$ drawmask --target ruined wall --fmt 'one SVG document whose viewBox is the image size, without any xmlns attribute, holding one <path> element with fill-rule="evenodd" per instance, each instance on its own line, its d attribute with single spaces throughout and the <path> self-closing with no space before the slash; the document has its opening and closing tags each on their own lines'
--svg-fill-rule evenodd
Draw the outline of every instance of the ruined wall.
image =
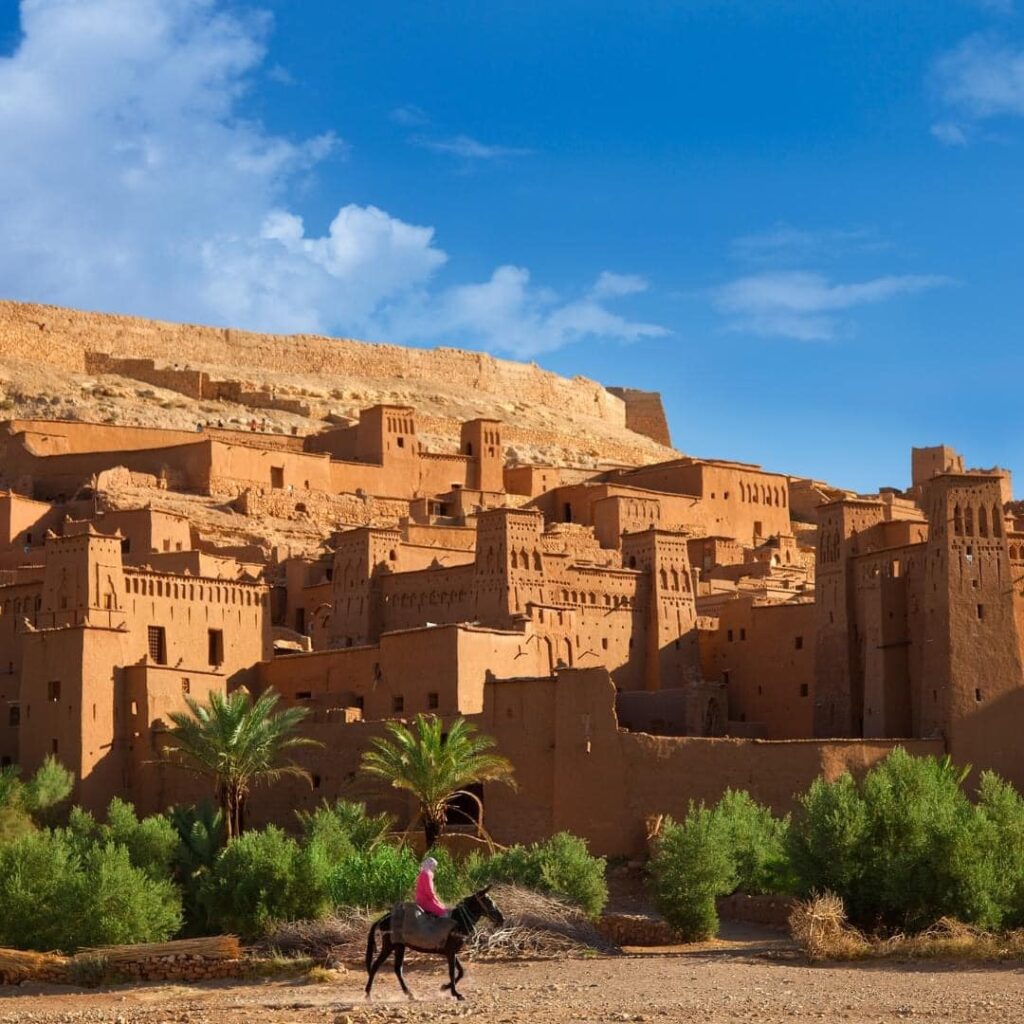
<svg viewBox="0 0 1024 1024">
<path fill-rule="evenodd" d="M 660 393 L 620 387 L 609 387 L 607 391 L 623 400 L 625 404 L 625 420 L 627 428 L 650 438 L 667 447 L 672 447 L 670 433 L 662 402 Z"/>
<path fill-rule="evenodd" d="M 19 359 L 49 362 L 67 369 L 87 372 L 86 351 L 121 358 L 164 360 L 169 352 L 186 354 L 189 360 L 213 366 L 256 366 L 265 371 L 289 374 L 302 367 L 302 372 L 327 375 L 392 378 L 400 374 L 445 382 L 457 381 L 468 390 L 474 390 L 569 410 L 625 427 L 625 403 L 600 385 L 582 378 L 567 380 L 533 365 L 501 360 L 485 354 L 449 349 L 418 349 L 309 335 L 273 335 L 165 322 L 133 317 L 83 312 L 58 307 L 0 301 L 0 331 L 6 354 Z"/>
</svg>

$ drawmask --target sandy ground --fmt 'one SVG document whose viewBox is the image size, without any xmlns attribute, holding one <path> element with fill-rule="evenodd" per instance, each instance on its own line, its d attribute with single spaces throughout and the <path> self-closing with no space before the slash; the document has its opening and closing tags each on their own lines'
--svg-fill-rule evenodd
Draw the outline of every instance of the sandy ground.
<svg viewBox="0 0 1024 1024">
<path fill-rule="evenodd" d="M 380 974 L 372 1003 L 362 999 L 363 975 L 353 969 L 329 984 L 288 981 L 210 984 L 201 986 L 151 985 L 87 993 L 61 989 L 9 989 L 0 994 L 0 1024 L 107 1022 L 114 1024 L 269 1024 L 303 1022 L 339 1024 L 467 1018 L 486 1024 L 559 1024 L 572 1021 L 674 1021 L 747 1022 L 837 1021 L 878 1024 L 901 1020 L 956 1022 L 1024 1021 L 1024 975 L 1019 965 L 886 964 L 825 967 L 808 965 L 778 933 L 746 927 L 715 943 L 672 950 L 579 960 L 470 964 L 462 987 L 467 1000 L 458 1004 L 438 988 L 446 976 L 442 961 L 422 958 L 408 963 L 406 977 L 417 999 L 411 1002 L 401 997 L 393 973 Z"/>
</svg>

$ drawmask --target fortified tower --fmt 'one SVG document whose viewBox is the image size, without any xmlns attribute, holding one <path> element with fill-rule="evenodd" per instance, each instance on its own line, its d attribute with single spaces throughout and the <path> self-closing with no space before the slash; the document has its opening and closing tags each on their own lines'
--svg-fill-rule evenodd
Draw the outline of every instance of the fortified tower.
<svg viewBox="0 0 1024 1024">
<path fill-rule="evenodd" d="M 120 668 L 132 660 L 125 613 L 126 597 L 119 536 L 101 536 L 90 527 L 65 537 L 47 536 L 45 549 L 46 561 L 41 608 L 24 626 L 21 692 L 20 758 L 25 771 L 32 772 L 47 755 L 54 755 L 77 776 L 76 800 L 90 810 L 100 810 L 112 793 L 125 791 L 126 722 Z"/>
<path fill-rule="evenodd" d="M 858 535 L 884 519 L 884 505 L 877 500 L 841 499 L 818 508 L 817 555 L 815 586 L 815 683 L 814 734 L 820 737 L 857 737 L 863 735 L 864 673 L 861 632 L 855 616 L 854 581 L 850 558 L 859 553 Z"/>
<path fill-rule="evenodd" d="M 950 753 L 958 763 L 982 763 L 998 771 L 1013 775 L 1019 770 L 1021 758 L 1018 725 L 1024 704 L 1022 662 L 1012 600 L 1017 582 L 1012 579 L 1004 528 L 1000 477 L 989 475 L 947 474 L 933 478 L 926 486 L 924 505 L 930 522 L 923 595 L 925 619 L 922 671 L 915 718 L 917 735 L 944 735 Z"/>
<path fill-rule="evenodd" d="M 482 511 L 477 518 L 477 536 L 475 575 L 478 620 L 496 628 L 510 628 L 513 619 L 523 614 L 529 601 L 544 602 L 544 582 L 541 550 L 541 538 L 544 522 L 540 511 L 503 508 Z"/>
<path fill-rule="evenodd" d="M 696 679 L 699 660 L 696 633 L 696 613 L 686 535 L 649 528 L 638 533 L 624 534 L 622 538 L 623 566 L 646 572 L 647 580 L 645 690 L 655 690 L 683 685 Z"/>
<path fill-rule="evenodd" d="M 501 425 L 499 421 L 479 418 L 463 423 L 461 430 L 460 452 L 472 459 L 467 486 L 471 489 L 493 492 L 502 492 L 504 488 L 503 476 L 504 462 L 501 434 Z"/>
<path fill-rule="evenodd" d="M 334 556 L 332 578 L 332 609 L 330 631 L 331 643 L 337 647 L 350 647 L 376 642 L 380 633 L 379 609 L 380 603 L 375 592 L 375 580 L 396 561 L 402 535 L 397 530 L 361 527 L 341 533 Z"/>
</svg>

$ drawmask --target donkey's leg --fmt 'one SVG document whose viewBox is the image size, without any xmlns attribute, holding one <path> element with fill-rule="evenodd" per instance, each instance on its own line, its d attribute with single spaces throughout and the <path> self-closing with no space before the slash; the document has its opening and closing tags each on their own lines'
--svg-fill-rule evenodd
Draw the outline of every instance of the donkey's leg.
<svg viewBox="0 0 1024 1024">
<path fill-rule="evenodd" d="M 408 997 L 413 998 L 413 995 L 407 985 L 403 975 L 403 965 L 406 948 L 404 944 L 395 944 L 394 971 L 403 991 Z"/>
<path fill-rule="evenodd" d="M 457 955 L 457 947 L 447 950 L 450 982 L 445 988 L 449 988 L 453 996 L 459 1001 L 463 1001 L 465 997 L 457 991 L 456 985 L 463 976 L 465 972 Z"/>
<path fill-rule="evenodd" d="M 365 991 L 368 998 L 370 996 L 375 976 L 378 971 L 392 951 L 394 947 L 389 934 L 383 932 L 382 937 L 382 947 L 381 951 L 371 966 Z"/>
</svg>

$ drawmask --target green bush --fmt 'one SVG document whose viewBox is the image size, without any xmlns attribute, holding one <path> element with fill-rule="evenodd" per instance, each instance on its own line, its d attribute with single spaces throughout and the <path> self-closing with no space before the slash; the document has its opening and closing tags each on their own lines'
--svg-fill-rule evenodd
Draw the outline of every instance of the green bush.
<svg viewBox="0 0 1024 1024">
<path fill-rule="evenodd" d="M 75 840 L 63 831 L 42 832 L 31 834 L 0 847 L 0 945 L 39 950 L 61 949 L 69 951 L 82 946 L 167 940 L 181 924 L 181 901 L 176 889 L 169 881 L 152 879 L 131 864 L 126 848 L 112 845 L 92 845 L 81 853 Z"/>
<path fill-rule="evenodd" d="M 842 897 L 852 920 L 864 928 L 915 931 L 946 915 L 989 928 L 999 927 L 1011 909 L 999 857 L 1007 822 L 1018 820 L 1019 811 L 994 782 L 987 783 L 988 803 L 975 809 L 961 787 L 967 772 L 956 769 L 949 758 L 913 757 L 899 747 L 866 774 L 860 786 L 847 775 L 830 784 L 818 779 L 803 797 L 790 831 L 789 849 L 799 895 L 830 889 Z"/>
<path fill-rule="evenodd" d="M 786 892 L 793 887 L 786 846 L 790 818 L 777 819 L 769 808 L 754 801 L 747 792 L 728 789 L 712 810 L 723 831 L 734 863 L 736 890 L 750 894 L 764 894 Z"/>
<path fill-rule="evenodd" d="M 92 815 L 78 807 L 73 808 L 68 816 L 66 832 L 82 855 L 95 844 L 111 844 L 124 847 L 127 851 L 132 865 L 144 871 L 154 879 L 170 879 L 179 844 L 179 837 L 168 818 L 159 814 L 139 820 L 133 805 L 115 797 L 108 806 L 106 824 L 99 824 Z"/>
<path fill-rule="evenodd" d="M 653 894 L 659 910 L 680 933 L 685 941 L 697 941 L 714 935 L 719 925 L 715 899 L 734 890 L 738 878 L 727 820 L 705 806 L 691 803 L 686 819 L 681 824 L 667 818 L 656 842 L 650 864 Z"/>
<path fill-rule="evenodd" d="M 473 889 L 495 882 L 512 883 L 564 898 L 591 916 L 599 915 L 607 902 L 606 860 L 590 855 L 585 841 L 579 837 L 562 832 L 545 841 L 527 846 L 514 846 L 488 857 L 475 854 L 467 858 L 464 870 L 468 886 Z"/>
<path fill-rule="evenodd" d="M 331 865 L 327 884 L 331 902 L 335 907 L 354 908 L 385 909 L 397 902 L 412 898 L 419 865 L 418 859 L 408 847 L 382 843 L 367 851 L 352 851 Z M 444 891 L 440 883 L 438 888 Z"/>
<path fill-rule="evenodd" d="M 19 766 L 6 766 L 0 769 L 0 842 L 24 835 L 34 830 L 36 826 L 53 824 L 62 817 L 74 784 L 74 775 L 49 755 L 30 780 L 26 782 L 21 779 Z"/>
<path fill-rule="evenodd" d="M 314 843 L 302 847 L 276 827 L 269 827 L 265 830 L 245 833 L 228 844 L 200 883 L 199 901 L 211 927 L 250 939 L 265 933 L 275 922 L 320 918 L 329 910 L 329 862 L 322 849 Z"/>
<path fill-rule="evenodd" d="M 296 812 L 307 840 L 319 842 L 325 850 L 338 857 L 350 850 L 366 852 L 382 842 L 394 826 L 395 818 L 387 813 L 369 815 L 364 804 L 339 800 L 333 806 L 325 801 L 312 813 Z"/>
<path fill-rule="evenodd" d="M 222 811 L 207 800 L 198 806 L 175 806 L 168 811 L 168 820 L 177 837 L 172 866 L 173 876 L 181 888 L 185 912 L 185 932 L 189 935 L 202 935 L 213 931 L 205 905 L 200 896 L 203 880 L 212 869 L 226 841 L 226 830 Z"/>
<path fill-rule="evenodd" d="M 996 898 L 1002 911 L 1002 926 L 1006 928 L 1019 928 L 1024 926 L 1024 801 L 1014 788 L 990 771 L 981 775 L 978 795 L 977 812 L 979 819 L 979 856 L 995 868 L 995 884 Z"/>
</svg>

